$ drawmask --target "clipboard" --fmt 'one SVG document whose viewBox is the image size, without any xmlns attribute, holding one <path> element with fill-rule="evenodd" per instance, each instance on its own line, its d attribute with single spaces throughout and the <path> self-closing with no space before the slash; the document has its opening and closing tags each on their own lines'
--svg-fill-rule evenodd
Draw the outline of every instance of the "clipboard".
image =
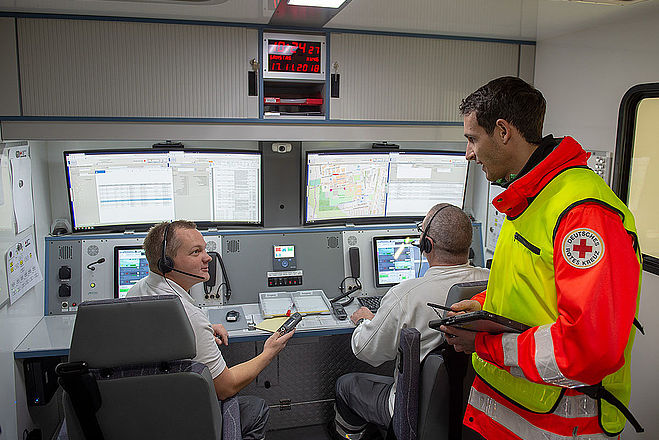
<svg viewBox="0 0 659 440">
<path fill-rule="evenodd" d="M 494 334 L 505 333 L 521 333 L 531 328 L 530 326 L 508 318 L 485 311 L 472 312 L 456 315 L 449 317 L 430 321 L 428 325 L 432 329 L 440 331 L 439 328 L 441 325 L 450 326 L 466 330 L 477 332 L 486 332 Z"/>
</svg>

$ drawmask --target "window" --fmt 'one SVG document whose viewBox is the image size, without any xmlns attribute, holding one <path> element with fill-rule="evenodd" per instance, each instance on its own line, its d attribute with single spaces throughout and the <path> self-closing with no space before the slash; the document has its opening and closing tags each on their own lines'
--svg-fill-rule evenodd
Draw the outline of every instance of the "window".
<svg viewBox="0 0 659 440">
<path fill-rule="evenodd" d="M 627 203 L 635 218 L 638 236 L 644 260 L 644 269 L 655 274 L 659 274 L 659 205 L 656 198 L 656 189 L 659 185 L 659 126 L 656 122 L 659 118 L 659 83 L 639 85 L 631 88 L 622 99 L 619 117 L 613 185 L 614 190 L 623 201 Z"/>
</svg>

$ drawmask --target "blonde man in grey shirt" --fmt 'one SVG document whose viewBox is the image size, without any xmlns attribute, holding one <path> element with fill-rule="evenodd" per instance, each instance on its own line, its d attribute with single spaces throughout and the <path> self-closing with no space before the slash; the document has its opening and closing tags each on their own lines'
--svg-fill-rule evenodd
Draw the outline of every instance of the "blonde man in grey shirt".
<svg viewBox="0 0 659 440">
<path fill-rule="evenodd" d="M 228 333 L 221 324 L 211 324 L 205 314 L 196 305 L 189 293 L 191 286 L 209 279 L 208 264 L 211 258 L 206 251 L 206 243 L 193 222 L 178 220 L 171 223 L 161 223 L 150 229 L 144 241 L 145 254 L 149 264 L 150 273 L 131 288 L 126 296 L 142 296 L 168 294 L 175 294 L 180 298 L 195 335 L 196 345 L 196 355 L 193 360 L 205 364 L 209 369 L 218 398 L 224 400 L 234 395 L 254 380 L 259 373 L 269 364 L 286 345 L 295 331 L 282 335 L 276 332 L 266 340 L 262 352 L 250 360 L 234 366 L 228 367 L 219 349 L 220 345 L 228 345 Z M 242 436 L 246 440 L 258 440 L 264 438 L 266 424 L 268 417 L 268 407 L 263 399 L 252 396 L 238 396 Z"/>
<path fill-rule="evenodd" d="M 470 266 L 468 262 L 469 250 L 472 238 L 472 226 L 468 216 L 460 209 L 450 204 L 439 204 L 430 209 L 422 225 L 422 241 L 424 237 L 430 242 L 425 249 L 421 246 L 430 267 L 423 277 L 404 281 L 390 289 L 381 300 L 381 306 L 375 314 L 365 307 L 358 309 L 350 318 L 357 326 L 351 338 L 352 350 L 357 358 L 374 366 L 397 359 L 400 330 L 406 327 L 418 329 L 421 335 L 420 348 L 420 360 L 440 344 L 443 334 L 428 327 L 428 322 L 438 317 L 426 303 L 430 302 L 444 304 L 450 287 L 455 283 L 486 280 L 489 274 L 487 269 Z M 335 421 L 336 431 L 344 438 L 361 439 L 369 422 L 386 430 L 392 418 L 396 389 L 395 377 L 389 377 L 363 373 L 352 373 L 339 377 L 336 386 L 336 414 Z"/>
</svg>

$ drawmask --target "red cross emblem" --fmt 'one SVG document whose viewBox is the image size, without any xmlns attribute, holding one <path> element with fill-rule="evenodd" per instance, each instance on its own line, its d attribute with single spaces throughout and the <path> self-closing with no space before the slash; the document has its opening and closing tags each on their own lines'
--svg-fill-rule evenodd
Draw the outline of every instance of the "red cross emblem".
<svg viewBox="0 0 659 440">
<path fill-rule="evenodd" d="M 562 254 L 565 261 L 570 265 L 578 269 L 587 269 L 594 266 L 601 261 L 604 255 L 605 249 L 604 243 L 599 233 L 589 228 L 579 228 L 571 231 L 565 236 L 562 242 Z"/>
<path fill-rule="evenodd" d="M 579 244 L 577 245 L 573 245 L 573 250 L 579 253 L 579 258 L 585 258 L 586 254 L 592 252 L 592 246 L 588 246 L 587 243 L 586 245 L 587 241 L 586 239 L 581 239 Z"/>
</svg>

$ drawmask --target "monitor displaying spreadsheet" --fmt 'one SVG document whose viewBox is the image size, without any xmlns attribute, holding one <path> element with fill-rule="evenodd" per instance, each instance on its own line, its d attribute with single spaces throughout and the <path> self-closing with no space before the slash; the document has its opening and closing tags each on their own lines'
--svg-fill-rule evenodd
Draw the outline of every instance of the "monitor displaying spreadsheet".
<svg viewBox="0 0 659 440">
<path fill-rule="evenodd" d="M 261 153 L 252 151 L 204 150 L 167 151 L 150 150 L 108 150 L 104 151 L 72 151 L 64 153 L 69 198 L 73 229 L 77 231 L 93 229 L 112 229 L 118 226 L 138 228 L 163 221 L 185 219 L 204 224 L 234 224 L 257 225 L 262 224 L 262 190 Z"/>
</svg>

